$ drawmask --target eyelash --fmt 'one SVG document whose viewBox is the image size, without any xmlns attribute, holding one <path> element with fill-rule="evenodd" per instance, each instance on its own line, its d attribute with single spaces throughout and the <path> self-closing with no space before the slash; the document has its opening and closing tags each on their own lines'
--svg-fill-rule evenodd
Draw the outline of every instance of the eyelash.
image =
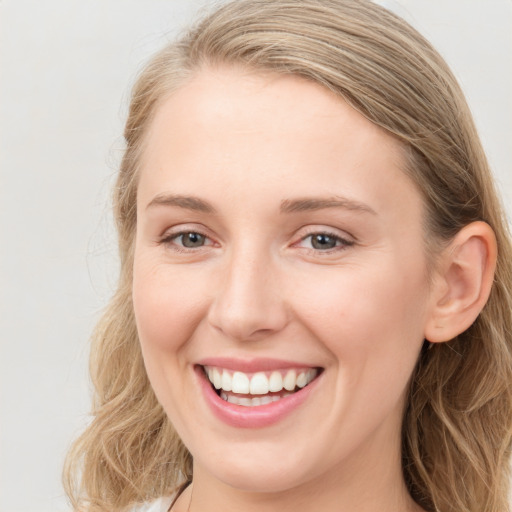
<svg viewBox="0 0 512 512">
<path fill-rule="evenodd" d="M 183 230 L 178 232 L 165 235 L 159 240 L 159 244 L 172 247 L 173 251 L 185 253 L 195 252 L 196 249 L 200 249 L 206 246 L 214 245 L 212 244 L 206 244 L 201 246 L 197 248 L 188 248 L 182 245 L 176 243 L 175 241 L 181 237 L 192 234 L 199 235 L 203 237 L 207 240 L 212 240 L 206 234 L 200 231 L 196 230 Z"/>
<path fill-rule="evenodd" d="M 293 245 L 296 245 L 302 243 L 308 239 L 311 239 L 311 245 L 313 237 L 318 236 L 323 236 L 328 237 L 334 240 L 336 244 L 333 248 L 325 249 L 315 249 L 314 247 L 310 247 L 304 248 L 309 252 L 313 253 L 316 255 L 328 255 L 336 252 L 343 251 L 355 244 L 355 241 L 342 237 L 335 233 L 323 230 L 316 231 L 312 231 L 304 236 L 297 242 Z"/>
<path fill-rule="evenodd" d="M 328 237 L 334 240 L 336 245 L 334 247 L 326 249 L 319 249 L 312 247 L 303 247 L 310 253 L 328 255 L 336 252 L 343 251 L 355 244 L 354 241 L 342 237 L 335 233 L 324 230 L 315 230 L 301 237 L 299 241 L 294 243 L 292 246 L 297 246 L 309 239 L 312 246 L 312 237 L 317 236 L 323 236 Z M 165 235 L 159 240 L 159 244 L 172 247 L 172 250 L 183 253 L 190 253 L 208 246 L 215 245 L 212 243 L 204 244 L 200 246 L 188 248 L 183 245 L 176 243 L 179 238 L 188 235 L 194 234 L 202 237 L 206 240 L 213 241 L 205 233 L 198 230 L 183 230 L 178 232 Z"/>
</svg>

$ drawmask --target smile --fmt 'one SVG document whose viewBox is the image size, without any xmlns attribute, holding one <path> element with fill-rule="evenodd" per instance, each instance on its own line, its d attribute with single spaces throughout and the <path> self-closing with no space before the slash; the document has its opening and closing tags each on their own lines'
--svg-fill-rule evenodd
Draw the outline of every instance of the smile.
<svg viewBox="0 0 512 512">
<path fill-rule="evenodd" d="M 266 372 L 247 373 L 213 366 L 203 366 L 204 372 L 217 394 L 221 399 L 232 404 L 248 407 L 257 407 L 273 403 L 293 394 L 305 387 L 315 379 L 319 370 L 315 368 L 302 368 L 277 370 Z"/>
</svg>

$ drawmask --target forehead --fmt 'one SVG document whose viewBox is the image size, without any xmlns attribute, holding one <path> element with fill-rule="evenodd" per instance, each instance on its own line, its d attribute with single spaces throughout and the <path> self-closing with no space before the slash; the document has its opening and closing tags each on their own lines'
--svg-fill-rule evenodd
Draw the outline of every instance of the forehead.
<svg viewBox="0 0 512 512">
<path fill-rule="evenodd" d="M 229 128 L 230 132 L 241 131 L 247 135 L 265 132 L 270 135 L 279 130 L 312 136 L 312 132 L 307 129 L 309 124 L 314 122 L 316 131 L 323 123 L 322 137 L 330 130 L 338 130 L 345 124 L 350 123 L 352 133 L 369 138 L 378 139 L 383 143 L 388 143 L 391 149 L 398 149 L 399 143 L 382 129 L 362 116 L 346 103 L 343 98 L 319 84 L 299 76 L 256 71 L 243 67 L 226 66 L 202 69 L 187 82 L 160 103 L 148 132 L 148 138 L 157 143 L 157 139 L 163 135 L 189 134 L 203 127 L 210 131 L 212 125 L 224 123 L 222 128 Z M 349 133 L 344 133 L 346 140 Z"/>
<path fill-rule="evenodd" d="M 383 185 L 390 184 L 398 191 L 401 187 L 410 191 L 415 188 L 403 171 L 402 149 L 399 143 L 382 129 L 366 119 L 337 95 L 316 83 L 296 76 L 255 73 L 243 68 L 226 67 L 203 70 L 160 104 L 147 134 L 142 163 L 139 196 L 148 198 L 164 191 L 192 194 L 199 185 L 207 194 L 214 184 L 221 184 L 217 191 L 225 194 L 227 190 L 251 190 L 253 196 L 259 192 L 267 198 L 280 195 L 286 190 L 293 195 L 330 194 L 335 188 L 345 196 L 350 195 L 373 202 L 375 209 L 390 199 L 381 194 Z"/>
</svg>

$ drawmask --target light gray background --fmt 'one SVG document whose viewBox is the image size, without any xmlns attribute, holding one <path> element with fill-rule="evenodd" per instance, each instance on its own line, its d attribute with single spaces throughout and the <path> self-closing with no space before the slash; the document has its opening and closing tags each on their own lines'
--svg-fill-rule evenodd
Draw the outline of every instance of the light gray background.
<svg viewBox="0 0 512 512">
<path fill-rule="evenodd" d="M 129 87 L 135 74 L 148 55 L 170 38 L 201 6 L 212 2 L 191 0 L 0 0 L 0 340 L 0 512 L 58 512 L 67 510 L 60 483 L 61 464 L 68 444 L 87 421 L 89 387 L 86 370 L 89 334 L 116 280 L 116 249 L 110 221 L 109 192 L 122 147 L 121 135 Z M 512 200 L 512 0 L 406 0 L 378 2 L 395 9 L 431 39 L 455 70 L 467 95 L 510 213 Z"/>
</svg>

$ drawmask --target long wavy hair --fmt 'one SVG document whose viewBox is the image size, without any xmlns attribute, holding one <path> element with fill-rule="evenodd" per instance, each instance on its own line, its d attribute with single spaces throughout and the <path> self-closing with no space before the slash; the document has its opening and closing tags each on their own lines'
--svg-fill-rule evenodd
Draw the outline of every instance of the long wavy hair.
<svg viewBox="0 0 512 512">
<path fill-rule="evenodd" d="M 91 423 L 69 451 L 63 480 L 75 510 L 93 512 L 120 511 L 133 504 L 172 493 L 179 484 L 192 478 L 191 456 L 156 399 L 146 375 L 137 334 L 132 303 L 132 275 L 138 172 L 148 126 L 162 101 L 206 66 L 233 64 L 260 71 L 296 75 L 314 81 L 337 94 L 368 119 L 394 136 L 403 146 L 407 172 L 422 194 L 425 207 L 426 250 L 433 253 L 439 245 L 450 240 L 464 226 L 479 219 L 488 223 L 495 232 L 498 245 L 498 262 L 489 301 L 473 325 L 454 339 L 422 350 L 411 381 L 402 427 L 403 474 L 411 496 L 428 512 L 508 512 L 509 465 L 511 450 L 512 414 L 512 251 L 510 233 L 472 117 L 460 88 L 443 59 L 419 33 L 397 16 L 367 0 L 235 0 L 210 13 L 180 39 L 157 53 L 142 71 L 134 87 L 125 130 L 126 149 L 114 193 L 114 212 L 118 230 L 121 266 L 118 288 L 93 336 L 90 369 L 95 390 Z"/>
</svg>

